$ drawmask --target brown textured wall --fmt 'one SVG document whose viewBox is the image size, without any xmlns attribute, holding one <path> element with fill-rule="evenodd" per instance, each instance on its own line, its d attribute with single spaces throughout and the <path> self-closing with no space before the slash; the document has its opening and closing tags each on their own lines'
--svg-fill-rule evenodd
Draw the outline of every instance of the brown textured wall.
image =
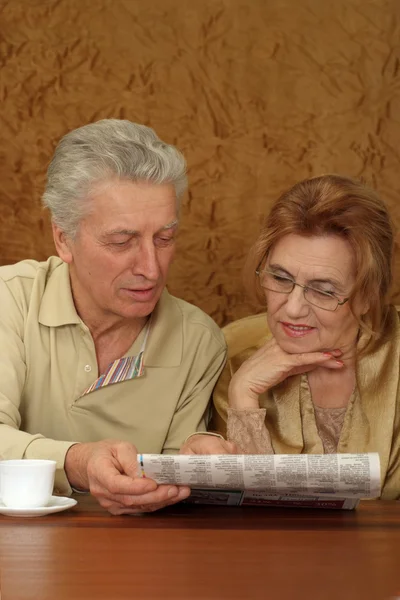
<svg viewBox="0 0 400 600">
<path fill-rule="evenodd" d="M 120 117 L 151 125 L 161 137 L 178 145 L 188 159 L 191 189 L 185 205 L 178 255 L 170 280 L 171 291 L 203 308 L 221 324 L 253 312 L 240 283 L 240 272 L 247 250 L 257 234 L 261 217 L 277 194 L 302 177 L 331 171 L 365 177 L 383 194 L 400 226 L 399 183 L 400 159 L 400 0 L 143 0 L 0 0 L 0 264 L 7 264 L 27 257 L 43 259 L 54 252 L 47 217 L 39 207 L 45 170 L 57 140 L 70 129 L 101 118 Z M 400 302 L 400 250 L 397 252 L 395 299 Z"/>
</svg>

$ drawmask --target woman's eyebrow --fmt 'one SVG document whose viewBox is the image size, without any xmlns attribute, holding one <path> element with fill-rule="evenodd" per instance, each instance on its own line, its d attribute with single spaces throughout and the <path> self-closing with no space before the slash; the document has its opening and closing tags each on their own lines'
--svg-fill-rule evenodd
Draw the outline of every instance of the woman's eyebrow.
<svg viewBox="0 0 400 600">
<path fill-rule="evenodd" d="M 343 284 L 337 280 L 330 278 L 317 278 L 319 279 L 314 279 L 309 281 L 310 284 L 329 284 L 338 289 L 339 290 L 344 291 Z"/>
<path fill-rule="evenodd" d="M 337 280 L 332 278 L 317 278 L 306 281 L 308 285 L 319 284 L 329 284 L 338 289 L 339 290 L 344 291 L 343 284 Z M 294 280 L 294 276 L 282 266 L 278 264 L 272 264 L 268 267 L 275 271 L 279 271 L 285 273 L 289 277 Z"/>
<path fill-rule="evenodd" d="M 279 271 L 284 273 L 289 277 L 294 280 L 294 276 L 288 271 L 280 265 L 278 264 L 270 264 L 268 268 L 274 271 Z"/>
</svg>

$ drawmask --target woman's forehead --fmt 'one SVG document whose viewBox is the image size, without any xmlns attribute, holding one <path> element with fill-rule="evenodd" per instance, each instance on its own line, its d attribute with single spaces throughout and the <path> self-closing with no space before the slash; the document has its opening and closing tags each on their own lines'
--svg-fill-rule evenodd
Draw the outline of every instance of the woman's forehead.
<svg viewBox="0 0 400 600">
<path fill-rule="evenodd" d="M 342 281 L 354 276 L 355 260 L 354 253 L 348 241 L 338 235 L 310 236 L 302 236 L 295 234 L 289 234 L 280 239 L 272 248 L 269 254 L 268 261 L 270 265 L 276 264 L 288 270 L 301 271 L 313 277 L 324 273 L 331 276 L 339 276 Z"/>
</svg>

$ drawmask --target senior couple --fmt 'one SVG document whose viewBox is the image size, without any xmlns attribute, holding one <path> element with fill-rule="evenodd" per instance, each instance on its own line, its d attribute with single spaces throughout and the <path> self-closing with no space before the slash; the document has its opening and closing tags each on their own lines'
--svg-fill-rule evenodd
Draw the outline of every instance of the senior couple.
<svg viewBox="0 0 400 600">
<path fill-rule="evenodd" d="M 176 148 L 161 141 L 150 128 L 121 120 L 103 120 L 68 133 L 59 143 L 49 167 L 43 203 L 51 212 L 54 241 L 58 255 L 43 262 L 29 260 L 0 268 L 0 455 L 4 458 L 44 458 L 57 460 L 55 491 L 62 494 L 88 490 L 113 514 L 153 511 L 187 498 L 190 489 L 137 478 L 137 453 L 295 453 L 380 452 L 383 498 L 400 498 L 400 407 L 399 378 L 400 324 L 396 309 L 388 304 L 394 235 L 388 212 L 376 193 L 356 180 L 329 174 L 298 183 L 276 201 L 250 253 L 246 271 L 255 294 L 267 308 L 267 315 L 234 323 L 236 339 L 227 356 L 225 337 L 213 321 L 199 309 L 169 294 L 166 289 L 168 270 L 173 259 L 181 196 L 186 187 L 185 160 Z M 224 435 L 207 433 L 211 415 L 210 400 L 214 390 L 213 426 Z"/>
</svg>

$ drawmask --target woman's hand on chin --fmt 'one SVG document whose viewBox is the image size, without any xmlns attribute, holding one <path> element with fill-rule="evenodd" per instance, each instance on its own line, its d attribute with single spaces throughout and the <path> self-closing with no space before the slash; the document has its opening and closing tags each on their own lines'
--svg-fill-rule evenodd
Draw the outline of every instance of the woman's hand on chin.
<svg viewBox="0 0 400 600">
<path fill-rule="evenodd" d="M 259 408 L 259 395 L 283 381 L 288 377 L 298 374 L 308 372 L 320 366 L 331 369 L 341 369 L 344 363 L 337 358 L 342 354 L 340 350 L 334 350 L 330 352 L 313 352 L 294 354 L 285 353 L 274 338 L 269 341 L 246 361 L 241 366 L 231 379 L 228 395 L 230 407 L 238 410 L 253 409 Z"/>
</svg>

